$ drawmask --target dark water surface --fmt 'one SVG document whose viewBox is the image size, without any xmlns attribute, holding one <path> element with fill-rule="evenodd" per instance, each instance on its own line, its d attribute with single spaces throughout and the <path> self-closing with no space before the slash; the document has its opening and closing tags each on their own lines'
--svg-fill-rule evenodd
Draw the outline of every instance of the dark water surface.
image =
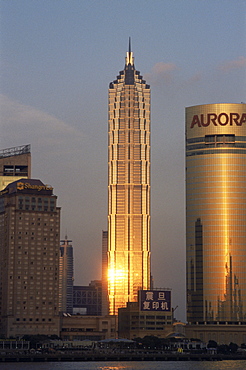
<svg viewBox="0 0 246 370">
<path fill-rule="evenodd" d="M 203 362 L 195 361 L 154 361 L 132 362 L 61 362 L 57 362 L 53 363 L 49 362 L 45 363 L 0 363 L 0 369 L 3 370 L 74 370 L 163 370 L 230 370 L 246 370 L 246 361 L 242 360 L 232 361 L 227 360 L 225 361 L 201 361 Z"/>
</svg>

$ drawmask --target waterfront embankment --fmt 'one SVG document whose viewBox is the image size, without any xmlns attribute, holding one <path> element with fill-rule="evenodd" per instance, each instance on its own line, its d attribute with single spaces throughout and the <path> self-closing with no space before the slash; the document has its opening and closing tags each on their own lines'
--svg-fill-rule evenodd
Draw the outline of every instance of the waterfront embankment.
<svg viewBox="0 0 246 370">
<path fill-rule="evenodd" d="M 30 354 L 16 354 L 0 354 L 0 362 L 71 362 L 75 361 L 77 362 L 110 361 L 212 361 L 235 360 L 246 360 L 246 354 L 232 354 L 228 355 L 222 354 L 205 354 L 171 353 L 122 353 L 118 354 L 112 353 L 64 353 L 44 354 L 40 353 Z"/>
</svg>

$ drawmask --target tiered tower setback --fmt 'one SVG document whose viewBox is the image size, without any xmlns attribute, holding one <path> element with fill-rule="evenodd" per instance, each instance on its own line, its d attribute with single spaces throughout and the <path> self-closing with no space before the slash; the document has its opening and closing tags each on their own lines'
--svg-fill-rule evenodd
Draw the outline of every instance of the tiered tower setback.
<svg viewBox="0 0 246 370">
<path fill-rule="evenodd" d="M 120 72 L 116 80 L 109 84 L 109 117 L 108 122 L 109 126 L 108 139 L 108 278 L 109 314 L 118 314 L 118 308 L 126 306 L 126 302 L 137 302 L 138 290 L 150 288 L 150 87 L 143 79 L 139 71 L 135 70 L 133 54 L 129 40 L 129 50 L 126 57 L 124 70 Z"/>
</svg>

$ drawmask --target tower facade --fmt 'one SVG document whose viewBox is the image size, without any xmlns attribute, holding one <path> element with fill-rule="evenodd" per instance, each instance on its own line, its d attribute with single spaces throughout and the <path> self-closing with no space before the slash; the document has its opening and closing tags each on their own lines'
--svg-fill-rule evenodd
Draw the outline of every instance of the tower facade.
<svg viewBox="0 0 246 370">
<path fill-rule="evenodd" d="M 6 337 L 14 337 L 26 334 L 34 334 L 59 335 L 59 262 L 60 218 L 60 209 L 57 205 L 57 198 L 53 193 L 53 188 L 35 179 L 22 179 L 9 184 L 0 194 L 0 314 L 0 333 Z"/>
<path fill-rule="evenodd" d="M 59 310 L 64 313 L 73 314 L 73 284 L 74 280 L 73 257 L 73 248 L 71 244 L 72 241 L 67 239 L 67 236 L 65 236 L 65 240 L 61 240 L 60 250 L 59 267 Z"/>
<path fill-rule="evenodd" d="M 246 322 L 246 316 L 246 176 L 246 104 L 208 104 L 186 108 L 186 213 L 187 283 L 187 321 L 191 323 L 198 322 Z"/>
<path fill-rule="evenodd" d="M 129 50 L 126 57 L 124 70 L 119 72 L 118 78 L 109 85 L 108 133 L 108 280 L 109 314 L 118 314 L 118 308 L 126 306 L 126 302 L 132 302 L 137 301 L 139 289 L 149 289 L 150 285 L 150 86 L 146 84 L 139 72 L 135 70 L 133 54 L 129 42 Z"/>
<path fill-rule="evenodd" d="M 21 146 L 4 149 L 0 151 L 0 191 L 4 189 L 8 184 L 22 178 L 31 178 L 31 159 L 30 144 Z"/>
</svg>

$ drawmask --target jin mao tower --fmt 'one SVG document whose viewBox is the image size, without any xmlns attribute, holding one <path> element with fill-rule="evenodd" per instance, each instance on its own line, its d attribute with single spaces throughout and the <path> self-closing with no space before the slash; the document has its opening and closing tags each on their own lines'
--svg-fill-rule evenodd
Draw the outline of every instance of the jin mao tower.
<svg viewBox="0 0 246 370">
<path fill-rule="evenodd" d="M 126 56 L 124 70 L 119 72 L 116 80 L 110 83 L 109 88 L 108 131 L 108 280 L 109 314 L 118 314 L 118 308 L 126 306 L 126 302 L 137 302 L 138 290 L 150 288 L 150 87 L 135 68 L 133 54 L 131 50 L 131 44 L 129 39 L 129 50 Z"/>
</svg>

